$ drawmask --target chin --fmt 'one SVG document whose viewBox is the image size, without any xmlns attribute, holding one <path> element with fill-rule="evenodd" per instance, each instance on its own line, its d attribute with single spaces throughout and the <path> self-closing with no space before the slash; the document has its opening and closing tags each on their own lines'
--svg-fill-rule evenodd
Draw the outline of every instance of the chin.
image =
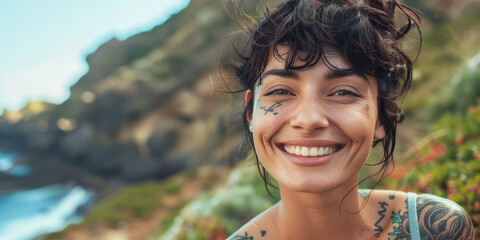
<svg viewBox="0 0 480 240">
<path fill-rule="evenodd" d="M 289 180 L 289 181 L 282 184 L 283 186 L 287 188 L 291 191 L 311 193 L 319 193 L 326 192 L 335 188 L 339 184 L 334 181 L 331 181 L 334 179 L 326 179 L 322 177 L 317 176 L 313 178 L 309 178 L 304 176 L 303 177 Z"/>
<path fill-rule="evenodd" d="M 355 187 L 358 182 L 358 175 L 353 174 L 351 175 L 346 175 L 342 176 L 338 174 L 323 174 L 316 171 L 302 171 L 300 172 L 296 172 L 294 176 L 291 171 L 287 177 L 281 178 L 276 178 L 280 186 L 280 189 L 284 189 L 288 191 L 298 192 L 313 193 L 323 193 L 331 191 L 335 189 L 340 190 L 341 192 L 350 190 Z"/>
</svg>

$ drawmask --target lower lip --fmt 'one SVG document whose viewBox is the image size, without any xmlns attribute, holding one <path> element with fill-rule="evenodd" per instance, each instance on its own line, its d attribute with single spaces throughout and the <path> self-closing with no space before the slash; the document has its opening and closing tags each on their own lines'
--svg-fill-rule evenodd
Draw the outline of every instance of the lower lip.
<svg viewBox="0 0 480 240">
<path fill-rule="evenodd" d="M 283 150 L 282 151 L 282 152 L 286 157 L 291 162 L 296 165 L 303 166 L 311 167 L 312 166 L 320 166 L 328 163 L 341 149 L 340 149 L 335 152 L 331 154 L 322 156 L 313 157 L 309 157 L 296 155 L 292 155 Z"/>
</svg>

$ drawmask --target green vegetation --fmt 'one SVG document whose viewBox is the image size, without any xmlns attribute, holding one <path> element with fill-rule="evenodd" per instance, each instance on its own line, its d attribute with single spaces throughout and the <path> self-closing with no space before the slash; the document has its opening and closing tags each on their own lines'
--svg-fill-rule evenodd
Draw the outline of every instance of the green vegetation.
<svg viewBox="0 0 480 240">
<path fill-rule="evenodd" d="M 468 113 L 465 117 L 446 115 L 435 124 L 435 131 L 443 133 L 438 138 L 432 139 L 421 150 L 419 154 L 406 161 L 401 165 L 396 167 L 390 178 L 383 182 L 383 188 L 400 189 L 406 191 L 411 191 L 421 193 L 430 193 L 453 200 L 464 208 L 470 215 L 472 220 L 476 226 L 477 237 L 480 237 L 480 229 L 478 222 L 480 215 L 480 100 L 478 105 L 470 107 Z"/>
<path fill-rule="evenodd" d="M 432 21 L 433 26 L 429 29 L 423 31 L 423 44 L 421 53 L 415 65 L 414 77 L 414 81 L 412 89 L 405 100 L 405 109 L 410 116 L 414 116 L 418 118 L 431 120 L 439 116 L 431 117 L 429 109 L 443 99 L 444 95 L 451 91 L 452 79 L 458 71 L 462 69 L 465 62 L 475 56 L 476 53 L 480 52 L 480 45 L 477 43 L 480 38 L 480 5 L 471 4 L 469 8 L 464 10 L 463 14 L 452 21 L 441 22 L 441 25 Z M 407 46 L 412 45 L 412 48 L 416 48 L 418 41 L 408 41 Z M 436 97 L 432 96 L 432 93 L 436 93 Z"/>
<path fill-rule="evenodd" d="M 171 209 L 170 213 L 162 220 L 160 225 L 159 230 L 156 235 L 159 236 L 160 236 L 170 228 L 173 223 L 176 216 L 179 215 L 180 211 L 187 203 L 188 202 L 182 202 L 178 204 L 172 209 Z"/>
<path fill-rule="evenodd" d="M 148 182 L 140 184 L 126 187 L 122 189 L 97 205 L 90 214 L 87 215 L 84 222 L 85 224 L 94 223 L 106 223 L 111 226 L 116 226 L 121 221 L 131 216 L 140 217 L 147 217 L 153 210 L 157 206 L 161 204 L 161 196 L 163 193 L 161 184 L 153 182 Z M 171 190 L 169 184 L 167 188 L 163 187 L 165 189 Z"/>
<path fill-rule="evenodd" d="M 480 52 L 475 57 L 468 61 L 463 70 L 455 75 L 452 80 L 451 88 L 446 88 L 443 94 L 433 98 L 432 103 L 435 103 L 432 107 L 432 116 L 436 118 L 447 112 L 454 113 L 460 115 L 465 115 L 469 106 L 475 104 L 477 97 L 480 96 Z"/>
<path fill-rule="evenodd" d="M 146 218 L 152 213 L 155 208 L 162 206 L 162 196 L 164 195 L 177 193 L 186 179 L 185 175 L 176 176 L 161 182 L 146 182 L 124 187 L 111 196 L 99 203 L 85 218 L 83 224 L 98 223 L 105 223 L 111 226 L 116 226 L 121 221 L 133 217 Z"/>
<path fill-rule="evenodd" d="M 269 196 L 265 189 L 263 180 L 259 177 L 256 166 L 252 164 L 254 161 L 251 156 L 233 170 L 232 170 L 224 186 L 209 194 L 199 197 L 184 207 L 173 220 L 170 216 L 163 222 L 161 228 L 167 230 L 161 232 L 161 239 L 217 239 L 213 237 L 226 237 L 253 217 L 277 202 L 275 198 Z M 273 194 L 278 196 L 278 192 L 273 191 Z"/>
</svg>

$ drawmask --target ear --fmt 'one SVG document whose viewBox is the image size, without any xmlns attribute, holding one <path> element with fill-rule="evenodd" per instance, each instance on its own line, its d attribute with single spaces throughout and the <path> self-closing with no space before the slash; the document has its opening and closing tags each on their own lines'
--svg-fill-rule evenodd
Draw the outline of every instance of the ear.
<svg viewBox="0 0 480 240">
<path fill-rule="evenodd" d="M 376 125 L 374 133 L 374 139 L 375 139 L 379 140 L 384 138 L 385 136 L 385 129 L 383 125 L 381 123 L 379 119 L 377 119 Z"/>
<path fill-rule="evenodd" d="M 251 90 L 247 90 L 245 96 L 245 104 L 248 104 L 249 100 L 250 101 L 252 93 Z"/>
<path fill-rule="evenodd" d="M 252 97 L 252 92 L 251 90 L 247 90 L 246 94 L 245 95 L 245 105 L 247 105 L 250 101 Z M 252 117 L 252 110 L 248 110 L 246 114 L 247 114 L 247 119 L 249 123 L 251 123 Z"/>
</svg>

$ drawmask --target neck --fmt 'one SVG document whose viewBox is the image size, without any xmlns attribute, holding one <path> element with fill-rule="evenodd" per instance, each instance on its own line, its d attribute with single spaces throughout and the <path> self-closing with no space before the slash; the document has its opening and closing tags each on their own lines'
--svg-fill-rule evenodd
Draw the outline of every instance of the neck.
<svg viewBox="0 0 480 240">
<path fill-rule="evenodd" d="M 357 186 L 350 191 L 354 185 L 349 187 L 344 187 L 333 189 L 319 193 L 294 192 L 289 189 L 280 187 L 282 199 L 278 209 L 278 216 L 279 226 L 284 226 L 284 228 L 279 230 L 286 239 L 315 239 L 315 236 L 322 236 L 322 239 L 355 239 L 369 231 L 366 222 L 365 211 L 360 211 L 363 203 L 363 199 L 359 197 Z"/>
</svg>

